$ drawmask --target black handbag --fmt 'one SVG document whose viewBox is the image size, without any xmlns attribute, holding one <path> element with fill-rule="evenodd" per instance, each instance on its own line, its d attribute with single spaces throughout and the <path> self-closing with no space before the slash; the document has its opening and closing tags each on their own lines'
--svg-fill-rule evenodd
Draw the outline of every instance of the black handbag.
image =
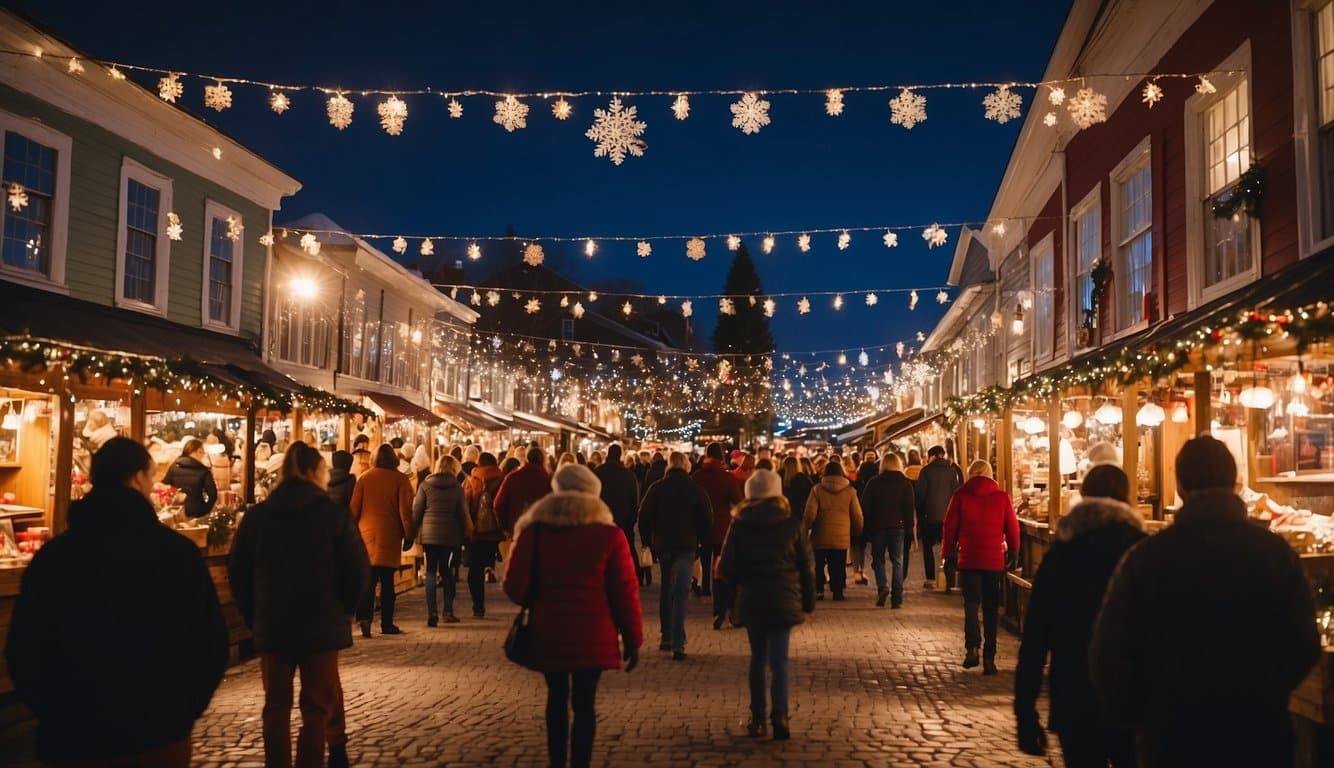
<svg viewBox="0 0 1334 768">
<path fill-rule="evenodd" d="M 534 647 L 533 631 L 530 620 L 532 607 L 537 587 L 538 563 L 538 554 L 540 550 L 540 528 L 534 527 L 534 542 L 529 590 L 528 595 L 514 619 L 504 643 L 504 650 L 506 658 L 517 665 L 531 669 Z"/>
</svg>

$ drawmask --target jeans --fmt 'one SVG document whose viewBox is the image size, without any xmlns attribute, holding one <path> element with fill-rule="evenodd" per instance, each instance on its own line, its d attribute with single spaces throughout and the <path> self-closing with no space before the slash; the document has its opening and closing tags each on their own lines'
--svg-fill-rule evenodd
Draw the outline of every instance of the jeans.
<svg viewBox="0 0 1334 768">
<path fill-rule="evenodd" d="M 393 626 L 393 616 L 396 597 L 394 585 L 394 578 L 397 569 L 391 567 L 373 566 L 371 570 L 371 580 L 358 608 L 356 617 L 358 621 L 370 621 L 373 616 L 375 604 L 375 589 L 377 582 L 380 586 L 381 612 L 381 629 L 385 630 Z"/>
<path fill-rule="evenodd" d="M 485 570 L 495 564 L 499 554 L 499 542 L 487 541 L 473 541 L 468 544 L 468 585 L 474 612 L 485 613 Z"/>
<path fill-rule="evenodd" d="M 701 595 L 707 595 L 711 594 L 713 581 L 712 572 L 713 558 L 718 548 L 707 545 L 703 545 L 699 547 L 698 556 L 702 572 L 700 582 Z"/>
<path fill-rule="evenodd" d="M 996 655 L 998 611 L 1001 583 L 1005 573 L 1000 571 L 963 570 L 960 575 L 965 605 L 965 642 L 967 650 L 975 650 L 982 646 L 985 658 L 992 658 Z M 979 605 L 982 611 L 981 630 L 979 626 L 978 613 Z"/>
<path fill-rule="evenodd" d="M 847 549 L 820 549 L 815 551 L 816 561 L 816 584 L 818 592 L 823 592 L 826 579 L 825 568 L 828 568 L 828 580 L 831 591 L 837 597 L 842 595 L 846 587 L 846 577 Z"/>
<path fill-rule="evenodd" d="M 672 651 L 683 652 L 686 644 L 685 620 L 695 553 L 691 551 L 674 553 L 661 553 L 660 621 L 662 642 L 670 643 Z"/>
<path fill-rule="evenodd" d="M 437 578 L 443 578 L 444 610 L 445 615 L 452 615 L 456 592 L 455 570 L 458 566 L 460 551 L 458 547 L 448 547 L 440 545 L 423 545 L 426 562 L 425 573 L 425 596 L 429 616 L 438 616 L 436 594 Z"/>
<path fill-rule="evenodd" d="M 933 583 L 936 579 L 936 565 L 937 557 L 948 553 L 939 552 L 943 542 L 943 524 L 937 523 L 923 523 L 921 527 L 921 541 L 926 580 Z M 950 561 L 943 561 L 947 587 L 951 589 L 956 586 L 956 571 Z"/>
<path fill-rule="evenodd" d="M 1065 765 L 1069 768 L 1106 768 L 1109 764 L 1114 768 L 1132 768 L 1138 763 L 1133 732 L 1120 730 L 1097 723 L 1081 723 L 1075 726 L 1062 729 L 1058 734 Z"/>
<path fill-rule="evenodd" d="M 266 768 L 286 768 L 292 765 L 290 723 L 293 700 L 293 676 L 299 669 L 301 677 L 299 705 L 303 718 L 298 735 L 295 767 L 300 768 L 319 768 L 324 765 L 325 749 L 330 723 L 341 711 L 342 697 L 337 650 L 304 654 L 266 652 L 261 654 L 261 670 L 265 699 L 263 710 L 263 736 Z"/>
<path fill-rule="evenodd" d="M 571 768 L 588 768 L 591 762 L 592 747 L 596 729 L 595 697 L 601 670 L 544 673 L 548 689 L 546 716 L 550 765 L 554 768 L 564 768 L 567 764 L 567 742 L 569 745 L 569 764 Z M 574 711 L 573 728 L 570 727 L 569 714 L 571 707 Z"/>
<path fill-rule="evenodd" d="M 891 597 L 893 604 L 901 604 L 903 597 L 904 573 L 905 533 L 903 529 L 885 529 L 871 534 L 872 565 L 878 589 L 883 590 L 892 584 Z M 885 562 L 887 553 L 891 563 L 892 574 L 887 576 Z"/>
<path fill-rule="evenodd" d="M 786 716 L 788 712 L 789 668 L 789 644 L 791 627 L 748 627 L 747 632 L 751 653 L 749 672 L 749 682 L 752 716 L 755 722 L 763 722 L 766 714 L 765 683 L 766 667 L 771 676 L 770 694 L 772 701 L 772 716 Z"/>
<path fill-rule="evenodd" d="M 854 540 L 851 547 L 852 559 L 852 566 L 855 573 L 864 573 L 865 568 L 866 554 L 868 538 L 862 538 Z"/>
</svg>

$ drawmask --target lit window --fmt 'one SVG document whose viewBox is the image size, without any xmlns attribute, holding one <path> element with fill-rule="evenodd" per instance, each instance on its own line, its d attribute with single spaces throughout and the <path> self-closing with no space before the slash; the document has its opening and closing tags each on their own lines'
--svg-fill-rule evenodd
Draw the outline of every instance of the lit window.
<svg viewBox="0 0 1334 768">
<path fill-rule="evenodd" d="M 1231 194 L 1233 187 L 1251 164 L 1248 81 L 1242 78 L 1235 86 L 1223 93 L 1205 109 L 1203 116 L 1206 198 L 1203 203 L 1205 224 L 1203 287 L 1207 289 L 1251 271 L 1254 259 L 1250 219 L 1239 209 L 1233 216 L 1220 218 L 1214 215 L 1213 206 L 1218 199 Z"/>
<path fill-rule="evenodd" d="M 15 132 L 5 132 L 4 137 L 3 188 L 7 191 L 12 183 L 21 185 L 28 198 L 28 205 L 17 211 L 5 204 L 3 235 L 3 261 L 6 266 L 33 272 L 44 277 L 51 275 L 51 248 L 57 168 L 57 150 Z"/>
<path fill-rule="evenodd" d="M 1101 256 L 1100 219 L 1100 187 L 1096 187 L 1073 211 L 1075 252 L 1075 312 L 1072 323 L 1091 329 L 1096 323 L 1093 310 L 1093 287 L 1092 272 Z"/>
<path fill-rule="evenodd" d="M 1054 259 L 1052 241 L 1048 239 L 1033 250 L 1034 319 L 1033 324 L 1034 356 L 1038 359 L 1050 358 L 1054 353 L 1054 308 L 1055 304 Z"/>
<path fill-rule="evenodd" d="M 1149 319 L 1147 300 L 1153 290 L 1152 263 L 1152 174 L 1149 142 L 1146 138 L 1112 173 L 1113 199 L 1113 239 L 1116 245 L 1112 280 L 1115 287 L 1116 324 L 1117 330 L 1125 330 Z"/>
</svg>

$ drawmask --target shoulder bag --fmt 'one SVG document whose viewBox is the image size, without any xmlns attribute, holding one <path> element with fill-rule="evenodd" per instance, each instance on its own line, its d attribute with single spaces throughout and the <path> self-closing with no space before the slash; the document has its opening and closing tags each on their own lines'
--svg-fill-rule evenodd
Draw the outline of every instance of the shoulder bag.
<svg viewBox="0 0 1334 768">
<path fill-rule="evenodd" d="M 534 526 L 533 531 L 534 536 L 532 562 L 528 594 L 513 622 L 504 643 L 504 650 L 506 658 L 517 665 L 532 669 L 532 662 L 534 641 L 531 623 L 531 612 L 537 588 L 538 566 L 538 555 L 540 551 L 540 526 Z"/>
</svg>

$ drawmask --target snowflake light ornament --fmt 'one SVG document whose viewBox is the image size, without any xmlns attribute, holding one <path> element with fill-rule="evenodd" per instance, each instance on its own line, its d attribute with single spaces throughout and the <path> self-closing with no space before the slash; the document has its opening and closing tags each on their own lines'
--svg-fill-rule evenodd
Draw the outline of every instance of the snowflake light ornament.
<svg viewBox="0 0 1334 768">
<path fill-rule="evenodd" d="M 351 123 L 355 105 L 341 93 L 336 93 L 327 100 L 326 107 L 327 116 L 331 125 L 341 131 L 347 128 Z"/>
<path fill-rule="evenodd" d="M 486 299 L 488 304 L 493 307 L 498 305 L 502 298 L 500 293 L 494 290 L 492 290 L 487 292 Z"/>
<path fill-rule="evenodd" d="M 939 290 L 936 296 L 937 303 L 944 304 L 949 302 L 949 296 L 947 292 L 943 290 Z"/>
<path fill-rule="evenodd" d="M 809 234 L 802 233 L 804 234 L 799 235 L 797 239 L 797 243 L 799 250 L 803 253 L 809 252 L 811 248 L 811 238 Z"/>
<path fill-rule="evenodd" d="M 674 115 L 677 120 L 685 120 L 689 116 L 690 106 L 689 97 L 685 94 L 678 94 L 673 103 L 672 108 Z"/>
<path fill-rule="evenodd" d="M 269 102 L 270 109 L 275 113 L 281 115 L 290 108 L 290 97 L 282 91 L 274 91 L 270 97 Z"/>
<path fill-rule="evenodd" d="M 892 231 L 887 231 L 883 237 L 883 241 L 885 246 L 890 248 L 897 247 L 898 243 L 898 234 Z"/>
<path fill-rule="evenodd" d="M 906 349 L 906 345 L 903 341 L 898 341 L 895 346 L 896 354 L 899 358 L 903 357 Z"/>
<path fill-rule="evenodd" d="M 1066 94 L 1063 87 L 1055 86 L 1049 86 L 1048 101 L 1053 106 L 1060 106 L 1066 101 Z"/>
<path fill-rule="evenodd" d="M 826 113 L 830 116 L 837 116 L 841 115 L 844 109 L 843 96 L 842 90 L 838 89 L 830 89 L 825 92 L 826 98 Z"/>
<path fill-rule="evenodd" d="M 737 128 L 747 135 L 758 133 L 761 128 L 770 124 L 771 120 L 768 113 L 770 102 L 759 98 L 758 93 L 748 92 L 741 99 L 730 106 L 730 110 L 733 115 L 732 126 Z"/>
<path fill-rule="evenodd" d="M 1213 94 L 1217 92 L 1216 86 L 1205 76 L 1201 75 L 1198 82 L 1195 87 L 1197 93 L 1206 95 L 1209 94 Z"/>
<path fill-rule="evenodd" d="M 722 298 L 719 302 L 719 310 L 722 315 L 735 315 L 736 311 L 734 301 L 730 298 Z"/>
<path fill-rule="evenodd" d="M 729 235 L 727 238 L 727 248 L 731 251 L 737 251 L 741 244 L 741 238 L 735 235 Z"/>
<path fill-rule="evenodd" d="M 233 242 L 237 242 L 241 239 L 243 231 L 242 221 L 234 216 L 227 216 L 225 222 L 227 226 L 226 237 Z"/>
<path fill-rule="evenodd" d="M 1007 228 L 1004 222 L 1002 221 L 993 225 L 991 232 L 998 237 L 1004 237 L 1007 232 Z"/>
<path fill-rule="evenodd" d="M 616 165 L 622 164 L 627 154 L 639 157 L 644 155 L 645 143 L 639 138 L 647 128 L 646 123 L 636 120 L 637 107 L 632 106 L 624 107 L 619 97 L 613 97 L 607 109 L 594 109 L 594 123 L 584 135 L 595 143 L 594 157 L 607 157 Z"/>
<path fill-rule="evenodd" d="M 927 339 L 923 331 L 918 331 L 915 337 L 918 342 L 923 342 Z"/>
<path fill-rule="evenodd" d="M 458 119 L 462 117 L 463 113 L 463 105 L 455 98 L 451 98 L 447 108 L 452 119 Z"/>
<path fill-rule="evenodd" d="M 772 235 L 767 235 L 762 242 L 763 253 L 768 254 L 772 253 L 776 243 L 776 238 Z"/>
<path fill-rule="evenodd" d="M 125 74 L 114 65 L 108 69 L 108 75 L 114 80 L 122 81 L 126 79 Z"/>
<path fill-rule="evenodd" d="M 799 315 L 805 315 L 810 313 L 811 307 L 810 301 L 808 297 L 802 297 L 797 303 L 797 307 Z"/>
<path fill-rule="evenodd" d="M 564 295 L 563 294 L 558 305 L 562 308 L 568 308 L 570 304 L 570 300 L 568 296 Z"/>
<path fill-rule="evenodd" d="M 592 303 L 597 301 L 600 295 L 595 291 L 590 291 L 588 295 L 588 300 Z"/>
<path fill-rule="evenodd" d="M 552 110 L 553 115 L 557 120 L 564 121 L 568 119 L 572 114 L 572 106 L 563 96 L 553 104 Z"/>
<path fill-rule="evenodd" d="M 319 255 L 321 244 L 313 233 L 307 233 L 300 238 L 300 246 L 306 253 L 312 256 Z"/>
<path fill-rule="evenodd" d="M 530 108 L 514 96 L 510 95 L 501 100 L 496 102 L 493 122 L 504 127 L 507 132 L 512 132 L 526 127 L 526 118 Z"/>
<path fill-rule="evenodd" d="M 525 304 L 524 309 L 527 314 L 535 314 L 539 312 L 541 308 L 541 302 L 536 298 L 531 298 Z"/>
<path fill-rule="evenodd" d="M 85 69 L 82 63 L 76 58 L 72 56 L 67 65 L 67 72 L 72 75 L 75 75 L 84 73 Z"/>
<path fill-rule="evenodd" d="M 1095 124 L 1105 122 L 1107 118 L 1106 115 L 1107 97 L 1089 88 L 1080 88 L 1074 96 L 1070 98 L 1067 107 L 1075 124 L 1082 129 L 1086 129 Z"/>
<path fill-rule="evenodd" d="M 544 253 L 541 245 L 535 242 L 528 244 L 524 250 L 523 261 L 531 267 L 539 267 L 544 261 Z"/>
<path fill-rule="evenodd" d="M 1142 91 L 1142 102 L 1146 104 L 1150 109 L 1164 97 L 1162 88 L 1154 81 L 1147 82 Z"/>
<path fill-rule="evenodd" d="M 379 104 L 377 108 L 382 129 L 389 135 L 398 136 L 402 134 L 404 123 L 408 114 L 407 104 L 396 96 L 391 95 L 389 99 Z"/>
<path fill-rule="evenodd" d="M 637 353 L 630 358 L 632 364 L 638 367 L 642 368 L 644 367 L 645 359 L 642 354 Z"/>
<path fill-rule="evenodd" d="M 626 300 L 621 309 L 623 314 L 628 317 L 632 314 L 633 310 L 633 306 L 629 300 Z"/>
<path fill-rule="evenodd" d="M 475 261 L 480 260 L 482 256 L 482 252 L 478 243 L 472 241 L 467 248 L 467 257 L 471 260 Z"/>
<path fill-rule="evenodd" d="M 572 316 L 577 319 L 582 318 L 585 313 L 585 309 L 581 302 L 576 302 L 571 309 Z"/>
<path fill-rule="evenodd" d="M 404 237 L 400 236 L 394 239 L 392 245 L 392 249 L 395 253 L 402 254 L 406 253 L 408 245 L 407 241 Z"/>
<path fill-rule="evenodd" d="M 864 367 L 869 364 L 869 356 L 866 351 L 862 350 L 858 356 L 858 364 Z"/>
<path fill-rule="evenodd" d="M 833 307 L 836 311 L 841 310 L 844 305 L 844 298 L 842 294 L 837 294 L 833 301 Z"/>
<path fill-rule="evenodd" d="M 867 306 L 873 306 L 877 305 L 879 300 L 877 295 L 874 293 L 868 293 L 865 298 L 865 302 Z"/>
<path fill-rule="evenodd" d="M 1047 112 L 1043 119 L 1044 126 L 1053 127 L 1057 124 L 1057 117 L 1055 112 Z"/>
<path fill-rule="evenodd" d="M 477 306 L 481 306 L 483 299 L 482 295 L 478 291 L 474 290 L 471 295 L 470 300 L 472 305 Z"/>
<path fill-rule="evenodd" d="M 214 85 L 204 87 L 204 100 L 205 106 L 220 112 L 232 106 L 232 92 L 225 84 L 220 81 Z"/>
<path fill-rule="evenodd" d="M 421 244 L 419 251 L 421 256 L 432 256 L 434 252 L 434 246 L 432 240 L 429 238 L 425 238 Z"/>
<path fill-rule="evenodd" d="M 591 257 L 596 253 L 597 245 L 595 241 L 590 238 L 585 241 L 584 250 L 586 256 Z"/>
<path fill-rule="evenodd" d="M 681 309 L 683 317 L 690 318 L 693 314 L 693 304 L 691 300 L 686 300 L 681 303 Z"/>
<path fill-rule="evenodd" d="M 697 261 L 701 260 L 705 257 L 706 247 L 705 241 L 698 237 L 690 239 L 687 243 L 686 254 L 689 259 Z"/>
<path fill-rule="evenodd" d="M 646 258 L 652 254 L 652 245 L 647 241 L 638 241 L 636 248 L 637 255 L 642 258 Z"/>
<path fill-rule="evenodd" d="M 776 302 L 771 298 L 766 298 L 763 304 L 763 311 L 765 316 L 771 318 L 773 317 L 776 311 Z"/>
<path fill-rule="evenodd" d="M 161 78 L 158 82 L 158 94 L 162 100 L 173 103 L 183 95 L 183 85 L 179 80 L 177 74 L 173 73 Z"/>
<path fill-rule="evenodd" d="M 696 371 L 699 367 L 699 363 L 698 359 L 692 357 L 686 360 L 686 364 L 687 368 L 691 371 Z"/>
<path fill-rule="evenodd" d="M 1021 116 L 1022 96 L 1009 90 L 1009 86 L 1003 85 L 983 98 L 983 103 L 986 119 L 992 120 L 1003 125 L 1011 119 L 1016 119 Z"/>
<path fill-rule="evenodd" d="M 20 211 L 27 207 L 29 203 L 29 198 L 23 185 L 16 182 L 9 184 L 8 191 L 8 202 L 12 210 L 16 211 Z"/>
<path fill-rule="evenodd" d="M 891 110 L 891 122 L 910 130 L 916 125 L 927 120 L 925 97 L 905 88 L 893 99 L 889 103 Z"/>
<path fill-rule="evenodd" d="M 914 311 L 919 299 L 918 294 L 916 290 L 911 290 L 909 297 L 909 307 L 910 311 Z"/>
<path fill-rule="evenodd" d="M 838 246 L 839 250 L 846 250 L 850 245 L 851 238 L 850 234 L 847 230 L 843 230 L 838 237 Z"/>
<path fill-rule="evenodd" d="M 948 237 L 948 232 L 938 224 L 934 223 L 923 231 L 922 236 L 927 243 L 929 249 L 946 244 Z"/>
<path fill-rule="evenodd" d="M 178 241 L 182 240 L 183 228 L 179 215 L 174 212 L 169 212 L 167 216 L 168 224 L 166 228 L 166 234 L 169 239 L 173 241 Z"/>
</svg>

